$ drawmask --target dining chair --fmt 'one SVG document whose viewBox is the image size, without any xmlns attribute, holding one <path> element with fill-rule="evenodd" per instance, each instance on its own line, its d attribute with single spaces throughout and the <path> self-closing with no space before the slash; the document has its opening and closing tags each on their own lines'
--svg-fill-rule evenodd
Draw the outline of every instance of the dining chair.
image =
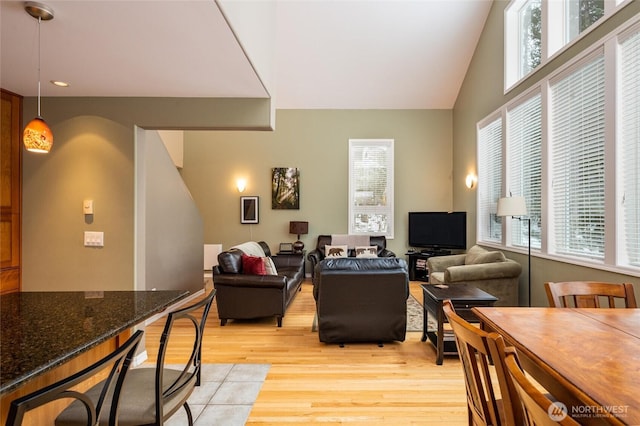
<svg viewBox="0 0 640 426">
<path fill-rule="evenodd" d="M 459 357 L 463 368 L 467 398 L 469 425 L 513 426 L 522 424 L 522 410 L 516 390 L 506 372 L 506 367 L 500 363 L 503 358 L 497 356 L 499 349 L 495 343 L 502 338 L 496 333 L 489 333 L 471 324 L 455 313 L 454 307 L 450 300 L 444 300 L 443 305 L 443 310 L 453 331 L 456 341 Z M 497 379 L 500 398 L 497 398 L 492 379 L 492 369 Z M 491 367 L 492 361 L 496 366 Z"/>
<path fill-rule="evenodd" d="M 120 405 L 118 409 L 118 426 L 144 425 L 152 425 L 161 426 L 176 412 L 182 407 L 185 409 L 189 425 L 193 426 L 193 418 L 187 400 L 196 386 L 200 385 L 202 339 L 207 317 L 216 291 L 214 288 L 207 296 L 192 305 L 169 313 L 161 336 L 157 359 L 154 367 L 133 368 L 129 372 L 121 392 Z M 180 363 L 180 368 L 165 365 L 167 350 L 169 345 L 171 332 L 174 327 L 181 327 L 181 342 L 186 336 L 193 341 L 190 354 L 184 363 Z M 80 406 L 74 403 L 56 418 L 56 426 L 73 426 L 80 425 Z M 97 398 L 97 388 L 86 393 L 92 398 Z"/>
<path fill-rule="evenodd" d="M 521 401 L 524 413 L 524 424 L 531 426 L 579 426 L 578 422 L 568 416 L 565 406 L 553 401 L 539 390 L 525 375 L 519 364 L 515 351 L 506 353 L 504 363 Z"/>
<path fill-rule="evenodd" d="M 608 308 L 616 308 L 616 300 L 623 302 L 626 308 L 637 308 L 637 305 L 632 284 L 628 283 L 610 283 L 590 281 L 570 281 L 566 282 L 545 282 L 545 289 L 550 307 L 600 308 L 600 299 L 605 297 L 608 301 Z"/>
<path fill-rule="evenodd" d="M 27 412 L 41 406 L 58 400 L 73 399 L 79 408 L 78 412 L 79 424 L 90 426 L 96 425 L 100 421 L 111 426 L 117 424 L 117 416 L 123 382 L 142 336 L 144 331 L 137 331 L 120 347 L 108 355 L 81 371 L 32 393 L 21 397 L 11 402 L 5 426 L 16 426 L 21 425 Z M 75 386 L 109 369 L 110 369 L 108 376 L 96 389 L 99 398 L 91 399 L 85 394 L 77 390 Z M 108 418 L 101 415 L 108 410 Z"/>
</svg>

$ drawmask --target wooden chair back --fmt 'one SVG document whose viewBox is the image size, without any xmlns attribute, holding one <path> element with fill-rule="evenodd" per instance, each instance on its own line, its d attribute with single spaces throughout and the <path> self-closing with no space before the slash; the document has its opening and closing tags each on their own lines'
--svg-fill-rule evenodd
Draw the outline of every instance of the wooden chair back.
<svg viewBox="0 0 640 426">
<path fill-rule="evenodd" d="M 142 336 L 144 332 L 140 330 L 135 333 L 118 349 L 92 365 L 75 374 L 27 395 L 21 397 L 11 402 L 10 408 L 6 422 L 6 426 L 18 426 L 22 424 L 25 415 L 28 411 L 57 400 L 68 399 L 75 400 L 83 407 L 82 416 L 79 420 L 78 424 L 95 425 L 101 420 L 101 424 L 106 424 L 107 420 L 102 417 L 103 407 L 108 413 L 108 424 L 112 426 L 117 424 L 117 415 L 123 382 Z M 75 386 L 97 375 L 108 368 L 110 374 L 101 384 L 99 391 L 99 399 L 91 399 L 85 394 L 75 390 Z"/>
<path fill-rule="evenodd" d="M 567 415 L 566 407 L 553 402 L 544 394 L 526 377 L 519 364 L 515 351 L 511 352 L 507 352 L 504 362 L 513 383 L 520 398 L 524 412 L 524 424 L 531 426 L 578 426 L 579 423 Z"/>
<path fill-rule="evenodd" d="M 510 426 L 522 424 L 522 411 L 517 393 L 506 372 L 506 368 L 501 363 L 501 358 L 497 355 L 500 349 L 498 345 L 501 344 L 504 352 L 504 343 L 498 333 L 489 333 L 469 323 L 456 313 L 450 300 L 444 300 L 443 305 L 443 310 L 453 330 L 458 348 L 458 354 L 463 368 L 466 390 L 470 425 L 481 425 Z M 495 373 L 502 398 L 497 400 L 491 376 L 492 374 L 491 359 L 496 360 Z"/>
<path fill-rule="evenodd" d="M 567 282 L 548 282 L 544 284 L 550 307 L 601 308 L 601 299 L 606 299 L 608 303 L 605 307 L 612 308 L 616 308 L 616 300 L 619 300 L 627 308 L 637 308 L 637 305 L 632 284 L 628 283 L 610 283 L 591 281 L 571 281 Z"/>
</svg>

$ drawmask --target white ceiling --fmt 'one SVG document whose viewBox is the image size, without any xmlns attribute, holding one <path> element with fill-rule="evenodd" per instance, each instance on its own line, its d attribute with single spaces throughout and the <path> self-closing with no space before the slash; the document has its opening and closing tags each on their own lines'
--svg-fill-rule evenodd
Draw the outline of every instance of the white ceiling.
<svg viewBox="0 0 640 426">
<path fill-rule="evenodd" d="M 276 108 L 449 108 L 453 106 L 491 5 L 489 0 L 220 0 L 220 5 L 212 0 L 84 0 L 80 1 L 52 0 L 45 3 L 55 11 L 55 19 L 41 23 L 41 66 L 42 96 L 239 97 L 273 97 Z M 37 91 L 38 36 L 37 21 L 25 12 L 21 1 L 2 0 L 0 4 L 1 43 L 0 83 L 2 87 L 25 96 L 35 96 Z M 55 79 L 71 82 L 69 88 L 58 88 L 48 82 Z"/>
</svg>

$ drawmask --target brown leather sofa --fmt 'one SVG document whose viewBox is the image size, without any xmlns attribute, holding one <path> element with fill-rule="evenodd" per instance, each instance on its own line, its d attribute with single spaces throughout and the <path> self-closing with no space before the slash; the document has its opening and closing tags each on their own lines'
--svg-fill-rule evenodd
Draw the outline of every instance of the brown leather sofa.
<svg viewBox="0 0 640 426">
<path fill-rule="evenodd" d="M 404 341 L 406 336 L 407 310 L 407 299 L 409 295 L 409 282 L 407 265 L 403 258 L 329 258 L 320 262 L 316 268 L 316 277 L 314 283 L 314 297 L 316 301 L 318 333 L 320 342 L 343 344 L 349 342 L 375 342 Z"/>
<path fill-rule="evenodd" d="M 244 273 L 242 265 L 242 250 L 235 248 L 221 252 L 218 256 L 218 265 L 213 267 L 213 276 L 214 286 L 217 291 L 216 300 L 221 327 L 225 325 L 228 319 L 250 319 L 273 316 L 277 318 L 277 326 L 281 327 L 286 310 L 299 290 L 304 279 L 304 267 L 305 263 L 303 255 L 272 256 L 269 247 L 264 241 L 259 242 L 266 257 L 271 257 L 278 275 L 256 275 Z"/>
<path fill-rule="evenodd" d="M 318 235 L 316 248 L 309 253 L 307 257 L 311 264 L 312 277 L 315 276 L 315 268 L 326 256 L 325 245 L 332 245 L 332 235 Z M 377 257 L 396 257 L 395 253 L 387 249 L 386 248 L 386 236 L 369 236 L 370 245 L 377 247 Z M 349 250 L 348 257 L 355 257 L 354 249 L 350 248 Z"/>
</svg>

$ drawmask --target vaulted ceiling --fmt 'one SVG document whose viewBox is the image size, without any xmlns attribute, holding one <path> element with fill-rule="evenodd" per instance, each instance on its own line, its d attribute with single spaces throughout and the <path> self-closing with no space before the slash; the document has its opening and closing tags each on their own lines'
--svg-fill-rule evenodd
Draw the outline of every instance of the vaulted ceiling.
<svg viewBox="0 0 640 426">
<path fill-rule="evenodd" d="M 275 108 L 330 109 L 375 108 L 426 108 L 447 109 L 453 106 L 490 8 L 491 0 L 201 0 L 81 0 L 52 0 L 45 3 L 54 10 L 54 20 L 41 22 L 41 46 L 40 53 L 42 96 L 141 97 L 225 97 L 272 98 Z M 38 21 L 27 14 L 22 1 L 3 0 L 0 4 L 1 42 L 0 84 L 4 88 L 26 96 L 37 95 L 38 41 Z M 50 80 L 62 80 L 71 83 L 66 89 L 51 85 Z"/>
</svg>

